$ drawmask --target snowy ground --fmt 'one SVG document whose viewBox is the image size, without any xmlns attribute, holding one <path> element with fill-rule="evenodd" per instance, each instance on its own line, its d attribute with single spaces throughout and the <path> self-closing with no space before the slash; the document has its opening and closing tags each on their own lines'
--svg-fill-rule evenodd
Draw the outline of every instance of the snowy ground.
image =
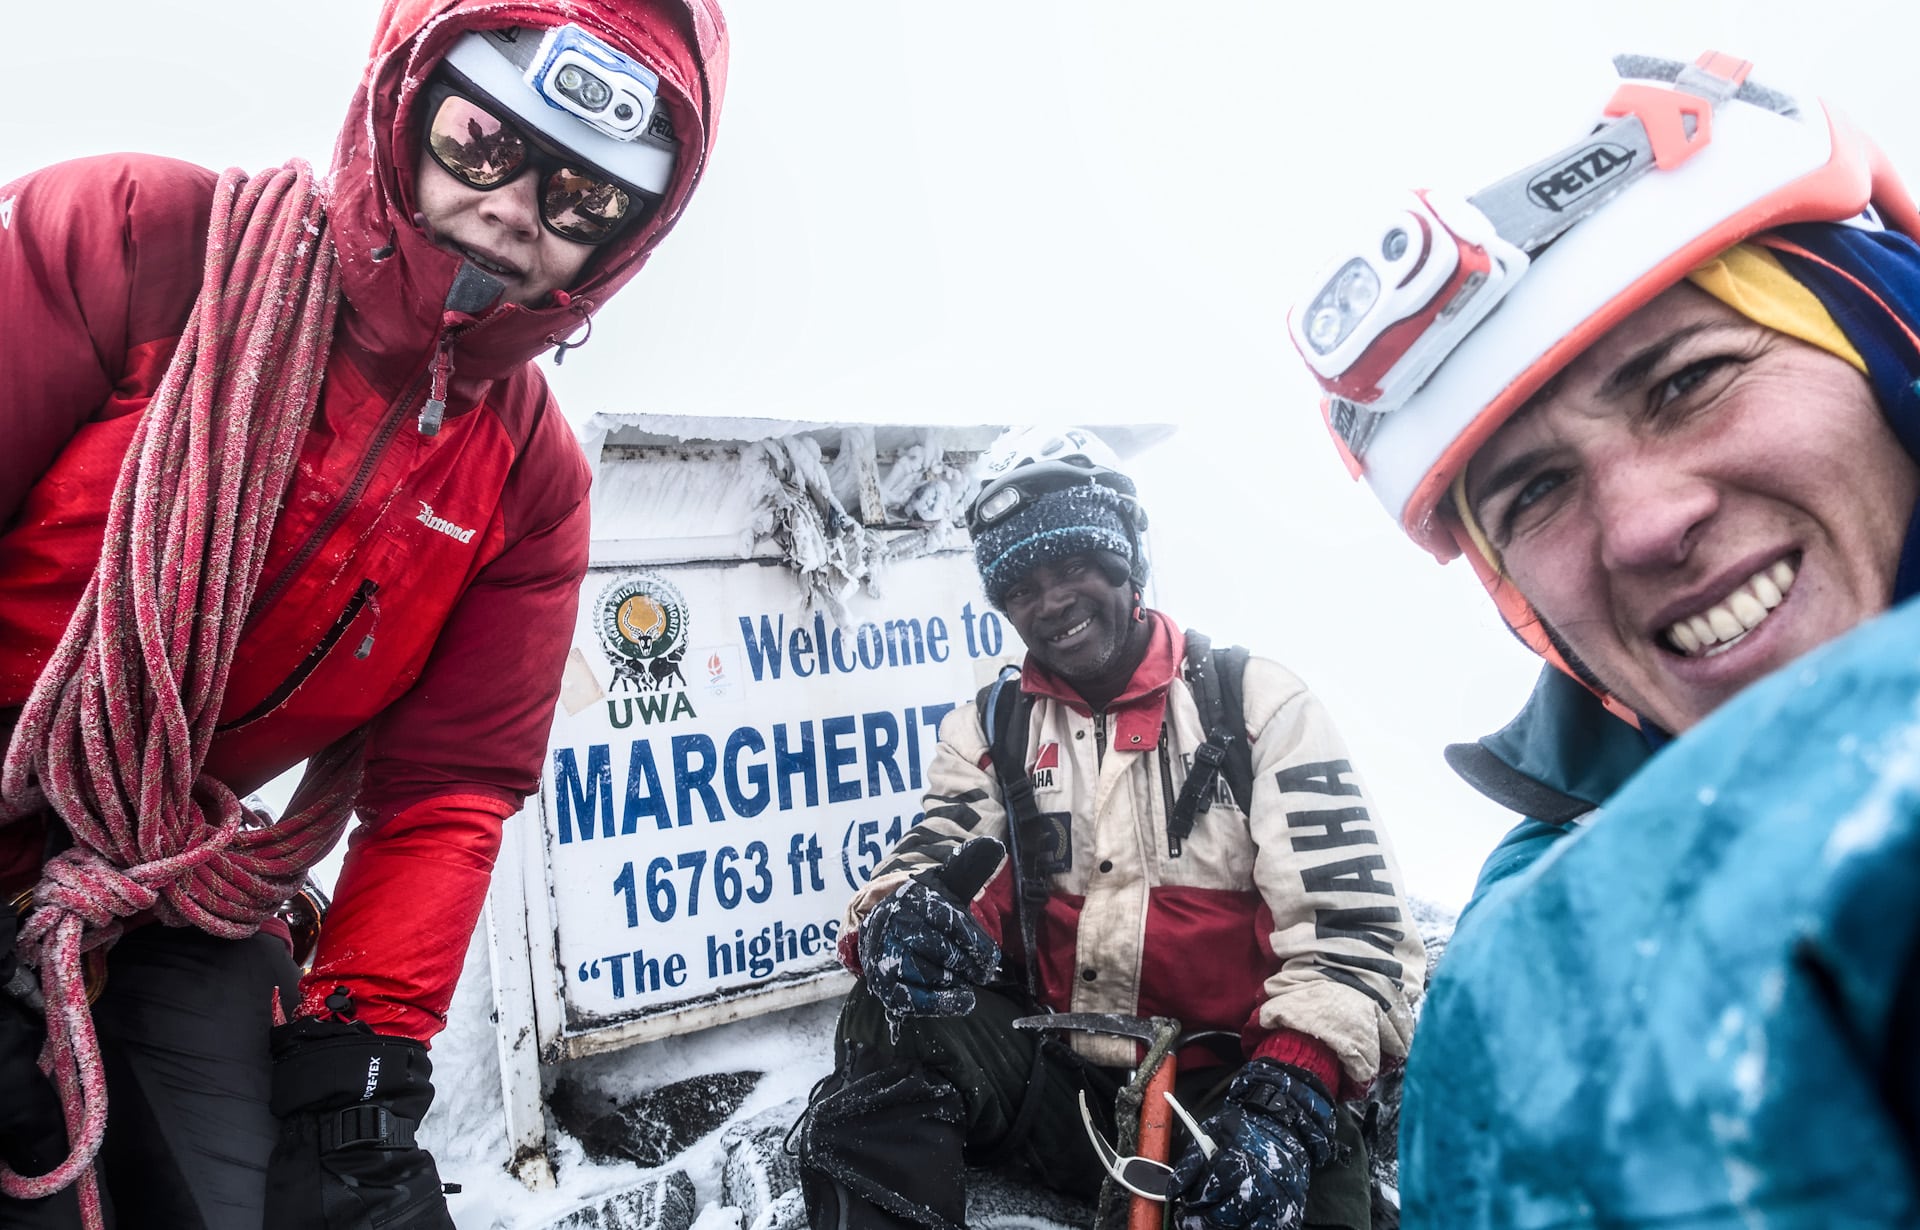
<svg viewBox="0 0 1920 1230">
<path fill-rule="evenodd" d="M 552 1225 L 581 1210 L 597 1208 L 610 1197 L 681 1171 L 692 1181 L 696 1227 L 705 1230 L 746 1226 L 739 1209 L 722 1201 L 723 1127 L 688 1143 L 664 1166 L 646 1169 L 632 1162 L 596 1162 L 588 1159 L 580 1143 L 560 1131 L 555 1133 L 553 1156 L 560 1185 L 553 1191 L 533 1193 L 505 1170 L 508 1153 L 493 1018 L 493 1000 L 483 929 L 474 942 L 445 1032 L 432 1045 L 437 1096 L 423 1132 L 446 1180 L 463 1186 L 448 1202 L 460 1230 L 527 1230 Z M 563 1075 L 608 1097 L 624 1100 L 693 1075 L 752 1071 L 761 1075 L 727 1123 L 742 1124 L 773 1111 L 783 1122 L 791 1117 L 782 1107 L 803 1105 L 810 1088 L 828 1071 L 835 1004 L 828 1002 L 772 1014 L 568 1064 Z M 675 1218 L 652 1221 L 579 1221 L 580 1225 L 673 1225 Z"/>
</svg>

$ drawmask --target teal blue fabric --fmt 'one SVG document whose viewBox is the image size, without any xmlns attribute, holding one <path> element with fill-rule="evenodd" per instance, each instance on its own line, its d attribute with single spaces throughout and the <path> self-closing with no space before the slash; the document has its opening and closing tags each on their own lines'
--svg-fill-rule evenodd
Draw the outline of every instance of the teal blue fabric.
<svg viewBox="0 0 1920 1230">
<path fill-rule="evenodd" d="M 1603 803 L 1646 763 L 1652 752 L 1643 734 L 1609 712 L 1592 692 L 1556 667 L 1545 665 L 1523 710 L 1503 729 L 1480 740 L 1481 745 L 1519 773 L 1588 808 Z M 1537 814 L 1532 808 L 1521 808 L 1527 814 Z"/>
<path fill-rule="evenodd" d="M 1750 688 L 1658 755 L 1588 821 L 1560 840 L 1522 825 L 1453 938 L 1424 1007 L 1407 1077 L 1401 1141 L 1402 1194 L 1407 1227 L 1713 1227 L 1920 1227 L 1914 1126 L 1920 1107 L 1912 1050 L 1920 1040 L 1920 602 L 1910 602 Z"/>
<path fill-rule="evenodd" d="M 1529 818 L 1508 832 L 1483 864 L 1467 908 L 1469 911 L 1486 896 L 1493 886 L 1527 870 L 1559 840 L 1574 831 L 1571 827 Z"/>
<path fill-rule="evenodd" d="M 1639 770 L 1653 754 L 1647 742 L 1635 729 L 1609 713 L 1592 693 L 1557 668 L 1545 666 L 1524 708 L 1505 728 L 1472 744 L 1448 748 L 1448 759 L 1472 785 L 1502 805 L 1529 817 L 1506 835 L 1485 862 L 1467 908 L 1470 912 L 1492 885 L 1526 869 L 1556 841 L 1571 831 L 1571 821 L 1604 802 Z"/>
</svg>

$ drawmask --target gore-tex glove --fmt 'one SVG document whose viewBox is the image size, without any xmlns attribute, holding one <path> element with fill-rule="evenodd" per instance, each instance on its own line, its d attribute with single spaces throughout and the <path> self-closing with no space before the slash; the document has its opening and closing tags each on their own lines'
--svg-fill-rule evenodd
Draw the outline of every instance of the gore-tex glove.
<svg viewBox="0 0 1920 1230">
<path fill-rule="evenodd" d="M 45 1036 L 44 1021 L 38 1009 L 38 990 L 30 971 L 19 963 L 14 949 L 19 917 L 5 901 L 0 899 L 0 1160 L 18 1174 L 36 1176 L 50 1171 L 66 1158 L 64 1121 L 58 1095 L 36 1064 Z"/>
<path fill-rule="evenodd" d="M 1331 1159 L 1335 1129 L 1331 1101 L 1317 1079 L 1301 1070 L 1263 1057 L 1250 1062 L 1230 1084 L 1225 1107 L 1201 1125 L 1217 1147 L 1209 1159 L 1196 1141 L 1181 1155 L 1171 1182 L 1176 1226 L 1183 1230 L 1294 1230 L 1302 1224 L 1311 1172 Z"/>
<path fill-rule="evenodd" d="M 265 1225 L 278 1230 L 454 1230 L 433 1158 L 415 1143 L 415 1132 L 432 1099 L 431 1065 L 422 1042 L 376 1034 L 359 1022 L 299 1018 L 272 1031 L 274 1063 L 270 1107 L 281 1122 L 281 1134 L 268 1165 Z"/>
<path fill-rule="evenodd" d="M 944 865 L 919 872 L 876 905 L 860 925 L 859 952 L 865 983 L 892 1021 L 907 1017 L 956 1017 L 970 1013 L 976 1004 L 975 986 L 989 981 L 997 970 L 1000 954 L 997 945 L 969 912 L 969 902 L 994 873 L 1004 858 L 1004 847 L 994 838 L 980 837 L 965 842 Z"/>
</svg>

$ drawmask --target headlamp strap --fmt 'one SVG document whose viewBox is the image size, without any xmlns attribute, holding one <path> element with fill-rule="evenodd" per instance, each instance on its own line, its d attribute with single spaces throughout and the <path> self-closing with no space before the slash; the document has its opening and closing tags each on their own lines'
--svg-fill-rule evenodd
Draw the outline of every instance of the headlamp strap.
<svg viewBox="0 0 1920 1230">
<path fill-rule="evenodd" d="M 1475 193 L 1469 200 L 1490 221 L 1501 238 L 1532 255 L 1598 209 L 1633 182 L 1655 169 L 1673 170 L 1710 143 L 1712 109 L 1737 93 L 1751 69 L 1751 63 L 1708 51 L 1695 64 L 1678 68 L 1672 90 L 1632 81 L 1621 84 L 1603 112 L 1613 120 L 1576 143 Z"/>
</svg>

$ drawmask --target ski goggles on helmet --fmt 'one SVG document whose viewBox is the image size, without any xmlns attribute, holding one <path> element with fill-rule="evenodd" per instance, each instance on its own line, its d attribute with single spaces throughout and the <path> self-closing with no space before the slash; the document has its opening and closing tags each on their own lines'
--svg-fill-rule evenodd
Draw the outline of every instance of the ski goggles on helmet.
<svg viewBox="0 0 1920 1230">
<path fill-rule="evenodd" d="M 1699 265 L 1744 239 L 1789 222 L 1828 221 L 1880 228 L 1875 206 L 1909 234 L 1920 230 L 1920 215 L 1875 148 L 1815 100 L 1802 101 L 1747 81 L 1751 65 L 1710 51 L 1693 64 L 1620 56 L 1614 66 L 1624 79 L 1587 137 L 1463 199 L 1435 192 L 1411 192 L 1370 236 L 1330 263 L 1289 315 L 1289 335 L 1326 395 L 1322 411 L 1351 472 L 1367 481 L 1410 536 L 1444 562 L 1460 552 L 1455 529 L 1439 514 L 1449 487 L 1478 447 L 1553 376 L 1615 325 Z"/>
<path fill-rule="evenodd" d="M 429 88 L 426 146 L 436 164 L 467 186 L 483 192 L 503 188 L 530 170 L 538 172 L 536 195 L 542 226 L 560 237 L 584 245 L 602 244 L 648 210 L 658 198 L 599 170 L 575 154 L 540 140 L 519 124 L 501 114 L 497 106 L 442 79 Z"/>
</svg>

